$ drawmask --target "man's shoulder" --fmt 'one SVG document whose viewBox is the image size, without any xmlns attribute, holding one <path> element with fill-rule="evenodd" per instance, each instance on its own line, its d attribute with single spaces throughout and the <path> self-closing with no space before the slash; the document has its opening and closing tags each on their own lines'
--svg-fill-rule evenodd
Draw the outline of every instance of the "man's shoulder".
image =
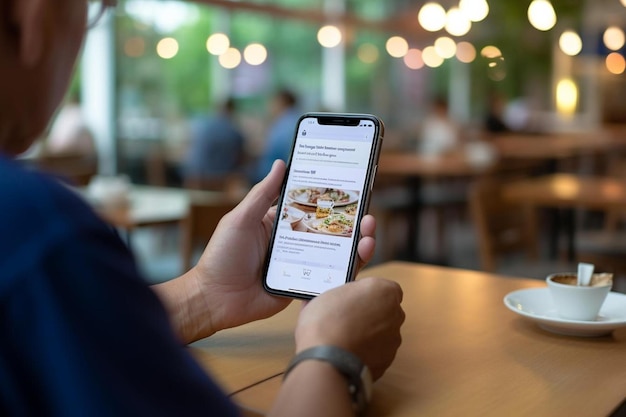
<svg viewBox="0 0 626 417">
<path fill-rule="evenodd" d="M 77 194 L 53 178 L 24 168 L 16 162 L 0 158 L 0 229 L 0 270 L 6 272 L 15 259 L 25 259 L 27 254 L 33 257 L 60 242 L 77 231 L 98 224 L 97 218 Z"/>
<path fill-rule="evenodd" d="M 58 180 L 40 172 L 23 167 L 17 162 L 0 158 L 0 204 L 3 214 L 15 213 L 16 217 L 14 220 L 29 222 L 35 221 L 48 215 L 63 214 L 63 217 L 67 217 L 67 211 L 73 208 L 83 211 L 87 208 L 76 193 Z M 37 214 L 37 218 L 25 218 L 27 213 Z M 0 218 L 0 224 L 6 223 L 6 215 L 4 219 Z"/>
</svg>

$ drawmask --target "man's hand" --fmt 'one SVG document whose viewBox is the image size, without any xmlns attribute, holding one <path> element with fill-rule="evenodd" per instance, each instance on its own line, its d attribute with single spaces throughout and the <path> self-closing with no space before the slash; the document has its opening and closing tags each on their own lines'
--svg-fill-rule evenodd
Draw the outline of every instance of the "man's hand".
<svg viewBox="0 0 626 417">
<path fill-rule="evenodd" d="M 173 323 L 186 343 L 209 335 L 217 331 L 271 316 L 282 310 L 290 303 L 291 299 L 273 296 L 264 291 L 261 281 L 262 273 L 276 211 L 272 205 L 278 196 L 285 173 L 285 164 L 277 160 L 266 178 L 254 187 L 239 205 L 221 220 L 197 265 L 182 277 L 159 285 L 156 289 L 171 313 Z M 368 215 L 361 222 L 361 238 L 358 245 L 359 268 L 373 257 L 374 245 L 375 219 Z"/>
</svg>

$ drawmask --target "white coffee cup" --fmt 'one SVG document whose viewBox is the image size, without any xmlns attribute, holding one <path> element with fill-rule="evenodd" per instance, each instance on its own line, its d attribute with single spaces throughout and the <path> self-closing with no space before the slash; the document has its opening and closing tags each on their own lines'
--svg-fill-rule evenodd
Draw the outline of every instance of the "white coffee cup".
<svg viewBox="0 0 626 417">
<path fill-rule="evenodd" d="M 611 288 L 611 281 L 604 282 L 588 286 L 580 286 L 576 284 L 577 280 L 577 273 L 556 273 L 548 276 L 546 281 L 558 314 L 562 318 L 570 320 L 585 321 L 593 321 L 597 319 L 600 310 Z M 596 276 L 602 274 L 594 274 Z"/>
</svg>

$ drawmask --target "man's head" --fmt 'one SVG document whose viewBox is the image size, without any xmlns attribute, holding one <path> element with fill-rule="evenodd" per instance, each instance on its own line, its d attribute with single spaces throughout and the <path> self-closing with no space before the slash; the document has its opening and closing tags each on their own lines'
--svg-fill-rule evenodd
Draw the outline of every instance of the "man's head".
<svg viewBox="0 0 626 417">
<path fill-rule="evenodd" d="M 271 111 L 274 116 L 278 116 L 287 110 L 296 106 L 297 102 L 297 99 L 294 93 L 286 89 L 282 89 L 277 92 L 273 98 L 271 106 Z"/>
<path fill-rule="evenodd" d="M 86 26 L 87 0 L 0 0 L 0 151 L 11 154 L 17 154 L 26 150 L 45 129 L 66 91 L 83 38 Z"/>
</svg>

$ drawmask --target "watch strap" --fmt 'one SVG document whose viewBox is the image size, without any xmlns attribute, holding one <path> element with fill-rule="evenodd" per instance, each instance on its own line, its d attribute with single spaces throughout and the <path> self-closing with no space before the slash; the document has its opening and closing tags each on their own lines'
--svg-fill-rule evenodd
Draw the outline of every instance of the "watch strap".
<svg viewBox="0 0 626 417">
<path fill-rule="evenodd" d="M 300 363 L 307 360 L 314 360 L 323 361 L 329 363 L 339 372 L 347 378 L 349 390 L 355 411 L 360 414 L 364 411 L 370 398 L 371 394 L 372 379 L 368 368 L 357 356 L 346 350 L 335 346 L 327 345 L 313 347 L 300 352 L 291 360 L 284 374 L 284 378 Z"/>
</svg>

